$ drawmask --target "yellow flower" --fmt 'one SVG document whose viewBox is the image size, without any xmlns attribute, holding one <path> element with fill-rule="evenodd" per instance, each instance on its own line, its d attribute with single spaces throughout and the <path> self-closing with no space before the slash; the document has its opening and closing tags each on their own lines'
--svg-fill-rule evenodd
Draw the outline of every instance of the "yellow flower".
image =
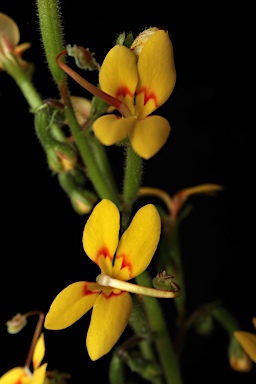
<svg viewBox="0 0 256 384">
<path fill-rule="evenodd" d="M 244 331 L 236 331 L 235 330 L 234 335 L 241 345 L 245 351 L 253 361 L 255 364 L 256 362 L 256 334 Z M 256 329 L 256 318 L 255 316 L 252 320 L 254 326 Z"/>
<path fill-rule="evenodd" d="M 33 354 L 32 360 L 33 370 L 33 374 L 28 367 L 17 367 L 12 369 L 3 375 L 0 379 L 0 384 L 43 384 L 45 380 L 46 371 L 47 363 L 40 365 L 43 359 L 45 352 L 45 347 L 44 338 L 43 334 L 41 334 L 36 344 Z"/>
<path fill-rule="evenodd" d="M 0 70 L 4 70 L 4 64 L 6 60 L 12 60 L 15 64 L 15 60 L 19 62 L 23 67 L 26 67 L 27 63 L 21 59 L 21 54 L 30 47 L 30 43 L 25 43 L 18 45 L 20 38 L 20 34 L 19 29 L 16 23 L 9 17 L 3 13 L 0 12 Z"/>
<path fill-rule="evenodd" d="M 100 89 L 96 87 L 83 78 L 62 61 L 61 57 L 69 52 L 67 50 L 61 51 L 57 57 L 57 64 L 69 75 L 82 86 L 94 95 L 100 98 L 119 111 L 122 117 L 115 114 L 110 114 L 99 117 L 93 125 L 94 133 L 103 144 L 108 146 L 120 142 L 128 136 L 130 142 L 135 152 L 144 159 L 148 159 L 157 153 L 165 143 L 170 133 L 170 123 L 159 115 L 149 115 L 165 103 L 172 93 L 176 80 L 176 73 L 174 61 L 172 44 L 167 32 L 156 28 L 151 28 L 141 34 L 130 49 L 122 45 L 117 45 L 110 50 L 105 59 L 100 70 L 99 77 Z"/>
<path fill-rule="evenodd" d="M 174 64 L 172 44 L 167 32 L 163 30 L 157 30 L 153 35 L 152 33 L 144 45 L 138 58 L 136 54 L 130 49 L 122 45 L 117 45 L 110 50 L 103 63 L 99 75 L 99 81 L 101 90 L 122 102 L 121 108 L 119 110 L 123 117 L 112 114 L 103 116 L 96 120 L 93 126 L 94 133 L 104 145 L 111 145 L 120 142 L 128 135 L 131 144 L 135 152 L 144 159 L 148 159 L 157 153 L 165 143 L 170 133 L 170 127 L 169 123 L 165 118 L 155 115 L 148 116 L 163 104 L 170 96 L 173 90 L 176 79 L 176 73 Z"/>
<path fill-rule="evenodd" d="M 46 317 L 45 322 L 45 328 L 56 330 L 63 329 L 73 324 L 93 307 L 90 325 L 87 334 L 86 343 L 89 356 L 92 360 L 96 360 L 109 352 L 122 334 L 127 324 L 132 308 L 132 298 L 128 292 L 134 292 L 161 297 L 179 297 L 179 286 L 176 291 L 163 291 L 139 286 L 125 282 L 140 274 L 145 270 L 151 261 L 159 241 L 161 226 L 160 217 L 155 207 L 151 204 L 144 206 L 137 212 L 128 228 L 123 234 L 119 242 L 120 218 L 118 208 L 110 201 L 105 199 L 96 205 L 85 226 L 83 234 L 83 247 L 89 258 L 99 266 L 101 273 L 94 282 L 81 281 L 71 284 L 58 294 L 54 300 Z"/>
</svg>

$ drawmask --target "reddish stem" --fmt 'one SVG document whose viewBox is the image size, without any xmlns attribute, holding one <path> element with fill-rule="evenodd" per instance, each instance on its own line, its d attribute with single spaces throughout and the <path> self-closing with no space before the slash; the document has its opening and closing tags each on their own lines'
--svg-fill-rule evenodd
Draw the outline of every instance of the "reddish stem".
<svg viewBox="0 0 256 384">
<path fill-rule="evenodd" d="M 56 59 L 57 63 L 61 69 L 62 69 L 72 78 L 79 84 L 95 96 L 98 97 L 110 105 L 111 105 L 119 111 L 122 115 L 126 117 L 131 116 L 130 110 L 128 109 L 126 105 L 119 100 L 101 90 L 89 82 L 81 76 L 78 74 L 62 61 L 60 60 L 62 56 L 68 54 L 67 50 L 64 50 L 58 54 Z"/>
<path fill-rule="evenodd" d="M 25 363 L 24 366 L 25 369 L 27 366 L 28 370 L 32 359 L 32 358 L 36 343 L 40 335 L 43 323 L 44 318 L 44 314 L 42 312 L 36 311 L 29 313 L 29 315 L 38 314 L 39 314 L 39 319 L 36 326 L 30 347 Z"/>
</svg>

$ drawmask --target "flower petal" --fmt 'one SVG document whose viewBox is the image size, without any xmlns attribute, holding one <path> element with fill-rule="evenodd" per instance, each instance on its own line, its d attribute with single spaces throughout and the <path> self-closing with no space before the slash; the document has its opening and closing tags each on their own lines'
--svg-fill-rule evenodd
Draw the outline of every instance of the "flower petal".
<svg viewBox="0 0 256 384">
<path fill-rule="evenodd" d="M 35 369 L 39 367 L 44 357 L 45 353 L 45 347 L 44 336 L 42 332 L 36 344 L 34 351 L 32 360 L 33 364 L 33 368 Z"/>
<path fill-rule="evenodd" d="M 144 271 L 150 263 L 159 242 L 161 229 L 161 221 L 157 210 L 154 205 L 148 204 L 137 211 L 130 225 L 123 234 L 120 240 L 116 255 L 116 260 L 115 260 L 113 277 L 122 280 L 128 280 L 138 275 Z"/>
<path fill-rule="evenodd" d="M 72 105 L 74 109 L 75 114 L 79 124 L 82 125 L 86 123 L 89 118 L 91 109 L 91 101 L 85 98 L 77 96 L 72 96 L 70 97 Z"/>
<path fill-rule="evenodd" d="M 84 249 L 89 258 L 98 265 L 103 273 L 107 274 L 111 274 L 112 266 L 112 259 L 117 247 L 119 239 L 120 219 L 120 215 L 117 206 L 109 200 L 103 199 L 96 205 L 86 223 L 83 234 L 83 243 Z"/>
<path fill-rule="evenodd" d="M 168 121 L 164 117 L 153 115 L 141 120 L 138 119 L 135 126 L 130 130 L 129 134 L 129 138 L 132 146 L 135 152 L 144 159 L 148 159 L 155 155 L 163 146 L 166 142 L 168 138 L 171 129 Z"/>
<path fill-rule="evenodd" d="M 238 341 L 239 341 L 243 348 L 252 360 L 256 363 L 256 335 L 248 332 L 242 331 L 236 331 L 235 330 L 234 335 Z"/>
<path fill-rule="evenodd" d="M 135 54 L 126 47 L 121 45 L 116 45 L 109 51 L 104 60 L 99 74 L 99 80 L 100 86 L 103 91 L 120 100 L 124 102 L 128 107 L 133 114 L 134 102 L 134 95 L 138 80 L 138 75 L 136 63 L 136 58 Z"/>
<path fill-rule="evenodd" d="M 115 344 L 122 334 L 127 324 L 132 308 L 132 300 L 130 294 L 126 292 L 120 292 L 116 294 L 112 292 L 108 295 L 103 292 L 97 299 L 93 308 L 91 320 L 86 340 L 87 349 L 91 360 L 96 360 L 109 352 Z"/>
<path fill-rule="evenodd" d="M 164 103 L 170 96 L 173 90 L 176 80 L 176 73 L 174 61 L 172 44 L 167 32 L 163 30 L 159 30 L 151 36 L 143 48 L 138 60 L 137 66 L 139 74 L 139 82 L 136 91 L 136 115 L 140 118 L 144 118 Z"/>
<path fill-rule="evenodd" d="M 3 37 L 9 41 L 7 42 L 11 44 L 13 48 L 17 45 L 20 39 L 20 36 L 19 29 L 15 21 L 5 14 L 0 12 L 0 52 L 1 50 L 1 36 L 5 36 Z"/>
<path fill-rule="evenodd" d="M 100 117 L 94 122 L 93 126 L 93 130 L 96 136 L 100 141 L 103 144 L 107 146 L 115 144 L 124 139 L 127 135 L 129 131 L 134 125 L 136 123 L 136 119 L 134 117 L 126 118 L 120 118 L 119 116 L 112 114 L 106 115 Z"/>
<path fill-rule="evenodd" d="M 56 297 L 51 305 L 50 309 L 46 316 L 45 323 L 45 328 L 47 329 L 58 330 L 63 329 L 71 325 L 81 318 L 87 311 L 91 309 L 101 289 L 97 283 L 81 282 L 77 282 L 70 285 L 60 292 Z"/>
<path fill-rule="evenodd" d="M 33 380 L 32 378 L 31 384 L 44 384 L 45 380 L 46 373 L 47 363 L 45 363 L 34 371 L 33 376 Z"/>
<path fill-rule="evenodd" d="M 28 376 L 25 371 L 22 367 L 15 367 L 4 374 L 0 379 L 0 384 L 27 384 L 31 382 L 31 380 Z"/>
</svg>

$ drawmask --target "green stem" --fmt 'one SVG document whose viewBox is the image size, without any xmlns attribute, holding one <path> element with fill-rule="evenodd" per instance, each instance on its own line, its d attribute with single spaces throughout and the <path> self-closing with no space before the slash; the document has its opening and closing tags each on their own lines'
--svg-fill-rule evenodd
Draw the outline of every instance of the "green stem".
<svg viewBox="0 0 256 384">
<path fill-rule="evenodd" d="M 175 274 L 175 279 L 182 290 L 182 295 L 175 300 L 175 303 L 177 310 L 178 317 L 176 322 L 178 327 L 176 335 L 175 346 L 176 352 L 180 355 L 182 351 L 184 344 L 186 332 L 186 324 L 185 320 L 186 316 L 186 286 L 184 277 L 184 273 L 180 246 L 179 235 L 180 223 L 181 222 L 177 221 L 170 236 L 167 240 L 168 248 L 168 256 L 169 261 L 166 265 L 174 264 L 174 269 L 171 265 L 170 271 L 168 271 L 168 267 L 166 268 L 166 272 L 173 273 L 173 270 L 177 272 L 177 277 Z"/>
<path fill-rule="evenodd" d="M 5 69 L 9 75 L 13 78 L 20 89 L 24 97 L 28 103 L 34 113 L 42 104 L 43 102 L 41 97 L 35 88 L 32 82 L 31 81 L 30 77 L 19 65 L 14 63 L 10 61 L 11 62 L 6 63 L 5 68 Z"/>
<path fill-rule="evenodd" d="M 136 197 L 141 184 L 143 167 L 142 158 L 135 153 L 132 147 L 128 146 L 126 150 L 125 169 L 123 189 L 123 227 L 125 228 L 128 224 L 132 210 L 132 206 Z"/>
<path fill-rule="evenodd" d="M 138 346 L 143 357 L 146 360 L 154 362 L 156 361 L 156 357 L 155 352 L 153 349 L 152 336 L 152 332 L 149 324 L 147 315 L 145 310 L 144 303 L 140 296 L 133 295 L 133 307 L 132 312 L 129 319 L 129 324 L 135 333 L 137 335 L 146 339 L 139 342 Z M 153 384 L 163 384 L 162 377 L 152 377 L 150 382 Z"/>
<path fill-rule="evenodd" d="M 83 131 L 78 123 L 73 110 L 70 106 L 66 106 L 65 109 L 66 117 L 69 123 L 69 126 L 83 161 L 87 168 L 88 177 L 89 177 L 97 193 L 101 199 L 105 198 L 110 200 L 114 203 L 119 207 L 119 198 L 117 194 L 114 190 L 109 188 L 104 179 L 97 163 L 94 158 L 89 144 Z"/>
<path fill-rule="evenodd" d="M 220 307 L 217 307 L 213 308 L 211 313 L 215 318 L 223 327 L 229 334 L 231 336 L 233 336 L 233 332 L 239 329 L 239 324 L 235 318 L 224 308 Z"/>
<path fill-rule="evenodd" d="M 97 138 L 90 132 L 87 136 L 90 145 L 92 149 L 95 160 L 101 172 L 103 178 L 107 184 L 110 190 L 112 190 L 113 194 L 118 195 L 118 191 L 111 167 L 109 161 L 109 159 L 107 155 L 105 146 L 103 146 Z"/>
<path fill-rule="evenodd" d="M 54 79 L 59 86 L 65 80 L 66 76 L 65 72 L 59 67 L 56 61 L 56 57 L 64 48 L 63 40 L 62 35 L 62 27 L 61 29 L 58 1 L 56 0 L 37 0 L 37 8 L 38 12 L 40 29 L 46 56 L 50 71 Z"/>
<path fill-rule="evenodd" d="M 181 374 L 177 358 L 175 354 L 173 346 L 170 338 L 168 329 L 166 325 L 160 304 L 158 300 L 154 298 L 143 296 L 145 306 L 149 320 L 150 326 L 152 331 L 155 336 L 154 340 L 165 378 L 167 384 L 181 384 L 182 382 Z M 140 285 L 147 286 L 151 286 L 151 278 L 148 272 L 144 271 L 142 274 L 136 277 L 136 282 Z"/>
<path fill-rule="evenodd" d="M 101 198 L 106 198 L 114 202 L 119 207 L 119 200 L 117 194 L 112 185 L 106 184 L 106 183 L 88 142 L 78 123 L 71 105 L 66 79 L 66 73 L 58 66 L 56 59 L 57 55 L 64 49 L 63 45 L 60 21 L 58 4 L 56 0 L 37 0 L 38 13 L 42 38 L 47 59 L 50 70 L 55 80 L 58 85 L 61 96 L 66 107 L 65 110 L 70 129 L 85 165 L 87 167 L 88 175 L 92 182 L 96 191 Z"/>
</svg>

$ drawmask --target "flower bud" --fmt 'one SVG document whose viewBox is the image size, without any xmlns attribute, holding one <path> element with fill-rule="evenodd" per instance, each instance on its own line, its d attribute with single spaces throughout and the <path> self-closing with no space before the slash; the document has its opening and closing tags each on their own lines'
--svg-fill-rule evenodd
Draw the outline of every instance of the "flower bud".
<svg viewBox="0 0 256 384">
<path fill-rule="evenodd" d="M 248 355 L 243 349 L 241 345 L 239 343 L 235 338 L 236 337 L 231 337 L 229 347 L 229 362 L 232 369 L 236 371 L 243 372 L 248 372 L 252 369 L 253 365 L 252 361 Z"/>
<path fill-rule="evenodd" d="M 27 320 L 25 316 L 20 313 L 19 313 L 6 322 L 7 328 L 7 332 L 10 334 L 15 334 L 19 332 L 26 326 L 27 322 Z"/>
<path fill-rule="evenodd" d="M 73 148 L 70 146 L 64 143 L 59 142 L 54 148 L 59 159 L 61 163 L 63 169 L 61 170 L 66 171 L 68 171 L 74 168 L 77 161 L 77 155 Z"/>
<path fill-rule="evenodd" d="M 71 196 L 71 202 L 75 211 L 79 214 L 82 215 L 90 213 L 94 205 L 94 204 L 97 200 L 96 196 L 92 194 L 90 194 L 90 192 L 86 190 L 87 191 L 78 191 L 74 192 Z"/>
<path fill-rule="evenodd" d="M 61 173 L 58 176 L 60 185 L 66 193 L 70 199 L 70 201 L 74 209 L 77 213 L 82 215 L 87 214 L 91 211 L 94 205 L 97 200 L 97 196 L 88 190 L 84 188 L 84 185 L 82 185 L 81 180 L 78 180 L 77 173 L 72 170 L 71 172 Z"/>
<path fill-rule="evenodd" d="M 73 45 L 75 46 L 68 45 L 67 48 L 68 55 L 74 57 L 77 66 L 82 69 L 87 70 L 99 70 L 100 68 L 99 64 L 96 61 L 94 57 L 94 53 L 91 53 L 87 47 L 86 49 L 81 46 Z"/>
</svg>

